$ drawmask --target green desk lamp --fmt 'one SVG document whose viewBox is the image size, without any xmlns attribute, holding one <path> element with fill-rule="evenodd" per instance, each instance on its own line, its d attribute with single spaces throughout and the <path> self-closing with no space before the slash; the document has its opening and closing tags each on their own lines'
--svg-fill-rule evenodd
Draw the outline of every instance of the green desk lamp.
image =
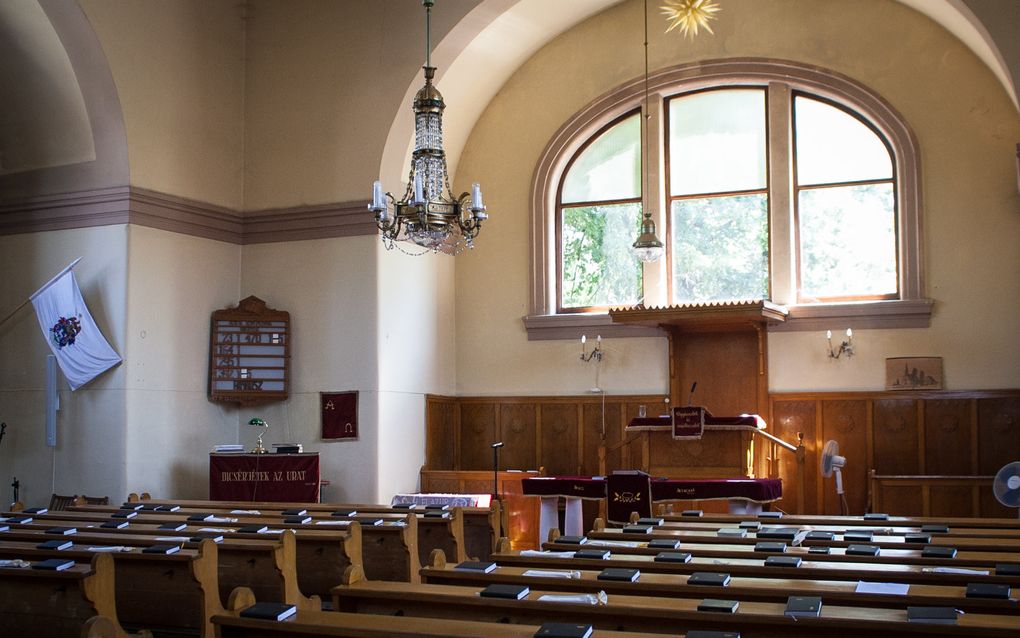
<svg viewBox="0 0 1020 638">
<path fill-rule="evenodd" d="M 251 453 L 258 454 L 263 454 L 267 452 L 263 444 L 263 436 L 265 432 L 264 431 L 259 433 L 256 446 Z M 250 419 L 248 423 L 250 425 L 268 430 L 269 424 L 261 418 L 255 417 Z"/>
</svg>

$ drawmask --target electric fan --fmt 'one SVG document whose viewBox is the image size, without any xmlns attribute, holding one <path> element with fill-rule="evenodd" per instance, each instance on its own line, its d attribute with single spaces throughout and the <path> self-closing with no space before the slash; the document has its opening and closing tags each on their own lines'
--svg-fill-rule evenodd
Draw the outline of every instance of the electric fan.
<svg viewBox="0 0 1020 638">
<path fill-rule="evenodd" d="M 841 514 L 846 516 L 848 508 L 845 500 L 841 469 L 845 466 L 846 461 L 845 457 L 839 455 L 839 446 L 837 441 L 833 440 L 828 440 L 825 445 L 822 452 L 822 461 L 821 472 L 823 477 L 827 478 L 831 476 L 835 473 L 836 485 L 836 491 L 840 501 Z"/>
<path fill-rule="evenodd" d="M 1000 469 L 995 476 L 993 482 L 993 493 L 998 501 L 1007 507 L 1020 508 L 1020 461 L 1015 461 L 1007 464 Z M 1020 516 L 1020 510 L 1018 510 L 1018 516 Z"/>
</svg>

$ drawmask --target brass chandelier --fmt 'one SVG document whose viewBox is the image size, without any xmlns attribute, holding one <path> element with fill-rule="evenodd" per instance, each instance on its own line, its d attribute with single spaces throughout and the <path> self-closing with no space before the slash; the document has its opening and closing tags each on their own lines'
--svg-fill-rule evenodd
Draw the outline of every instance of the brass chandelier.
<svg viewBox="0 0 1020 638">
<path fill-rule="evenodd" d="M 436 69 L 431 64 L 431 48 L 430 17 L 435 0 L 422 0 L 426 15 L 426 42 L 424 72 L 425 84 L 417 93 L 413 102 L 415 122 L 415 142 L 406 189 L 401 199 L 397 200 L 388 192 L 384 193 L 380 180 L 374 181 L 372 203 L 367 207 L 373 212 L 385 247 L 392 250 L 398 241 L 407 241 L 434 253 L 456 254 L 467 248 L 473 248 L 473 242 L 480 232 L 482 222 L 488 218 L 479 185 L 475 182 L 470 193 L 465 192 L 456 197 L 452 194 L 443 144 L 442 113 L 445 108 L 443 97 L 432 83 Z"/>
</svg>

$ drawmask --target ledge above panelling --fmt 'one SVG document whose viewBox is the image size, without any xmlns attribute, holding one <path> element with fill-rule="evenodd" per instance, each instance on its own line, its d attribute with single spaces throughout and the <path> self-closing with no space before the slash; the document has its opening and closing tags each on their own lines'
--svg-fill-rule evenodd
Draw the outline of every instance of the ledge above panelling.
<svg viewBox="0 0 1020 638">
<path fill-rule="evenodd" d="M 349 202 L 245 212 L 136 187 L 126 186 L 45 196 L 0 204 L 0 235 L 7 235 L 120 224 L 132 224 L 237 244 L 266 243 L 376 234 L 377 230 L 372 214 L 367 210 L 367 202 Z"/>
</svg>

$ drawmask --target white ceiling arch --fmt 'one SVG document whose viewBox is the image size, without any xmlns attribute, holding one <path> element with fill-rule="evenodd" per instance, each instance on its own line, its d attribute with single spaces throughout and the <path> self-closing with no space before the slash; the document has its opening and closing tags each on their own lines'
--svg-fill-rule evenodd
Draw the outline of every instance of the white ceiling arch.
<svg viewBox="0 0 1020 638">
<path fill-rule="evenodd" d="M 467 138 L 486 106 L 512 74 L 537 50 L 567 29 L 623 0 L 481 0 L 435 47 L 432 58 L 448 106 L 445 131 L 445 145 L 451 176 L 455 175 L 457 164 Z M 984 62 L 1000 81 L 1013 103 L 1020 109 L 1011 71 L 991 36 L 981 21 L 963 0 L 896 0 L 937 22 L 965 44 Z M 413 122 L 401 108 L 390 127 L 383 153 L 379 175 L 395 193 L 406 177 L 407 161 L 413 140 Z M 407 87 L 402 104 L 410 104 L 421 83 L 419 75 Z"/>
</svg>

